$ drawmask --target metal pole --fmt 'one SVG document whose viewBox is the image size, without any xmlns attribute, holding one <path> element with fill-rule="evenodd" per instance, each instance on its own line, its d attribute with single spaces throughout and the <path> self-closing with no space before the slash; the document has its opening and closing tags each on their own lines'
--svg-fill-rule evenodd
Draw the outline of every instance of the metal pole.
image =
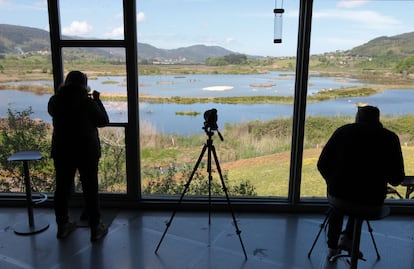
<svg viewBox="0 0 414 269">
<path fill-rule="evenodd" d="M 48 0 L 49 27 L 50 37 L 51 51 L 52 67 L 53 71 L 54 87 L 55 91 L 64 80 L 63 69 L 62 49 L 61 45 L 60 18 L 59 8 L 58 4 L 58 0 Z"/>
<path fill-rule="evenodd" d="M 26 195 L 27 207 L 28 211 L 29 225 L 30 227 L 34 227 L 35 223 L 34 222 L 33 209 L 32 196 L 30 180 L 30 174 L 29 170 L 28 161 L 24 160 L 26 161 L 23 161 L 24 174 L 24 178 Z"/>
<path fill-rule="evenodd" d="M 302 165 L 303 151 L 303 145 L 306 111 L 306 104 L 308 81 L 309 55 L 310 47 L 312 12 L 313 0 L 301 0 L 300 3 L 297 53 L 296 68 L 295 91 L 294 103 L 292 137 L 291 162 L 289 185 L 289 201 L 295 204 L 300 200 L 300 193 Z"/>
<path fill-rule="evenodd" d="M 141 195 L 140 172 L 140 165 L 139 127 L 139 118 L 138 87 L 137 38 L 136 7 L 136 0 L 124 0 L 124 35 L 126 47 L 127 88 L 128 110 L 128 124 L 126 132 L 126 158 L 127 180 L 127 195 L 130 200 L 139 200 Z"/>
</svg>

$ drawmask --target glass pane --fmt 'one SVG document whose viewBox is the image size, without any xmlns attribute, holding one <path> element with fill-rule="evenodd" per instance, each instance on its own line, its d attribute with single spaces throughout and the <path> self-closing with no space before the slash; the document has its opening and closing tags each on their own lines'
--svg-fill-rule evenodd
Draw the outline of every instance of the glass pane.
<svg viewBox="0 0 414 269">
<path fill-rule="evenodd" d="M 184 185 L 190 178 L 199 157 L 203 157 L 195 170 L 187 195 L 208 195 L 208 151 L 203 153 L 204 143 L 208 143 L 209 137 L 203 128 L 206 122 L 205 112 L 217 108 L 217 126 L 225 141 L 220 140 L 218 132 L 214 131 L 213 140 L 223 178 L 231 196 L 246 197 L 269 197 L 287 199 L 290 155 L 292 104 L 294 86 L 298 9 L 297 1 L 285 1 L 284 30 L 281 44 L 273 44 L 274 2 L 252 1 L 176 1 L 139 1 L 138 11 L 140 120 L 140 128 L 142 189 L 144 195 L 161 194 L 181 194 Z M 211 188 L 213 195 L 223 196 L 222 186 L 214 157 L 211 163 L 213 180 Z"/>
<path fill-rule="evenodd" d="M 65 74 L 73 70 L 78 70 L 87 74 L 88 78 L 88 84 L 92 91 L 98 91 L 110 118 L 110 122 L 127 122 L 127 105 L 126 98 L 127 94 L 125 60 L 125 48 L 63 48 L 63 54 L 64 68 Z"/>
<path fill-rule="evenodd" d="M 98 176 L 99 180 L 99 192 L 126 193 L 126 166 L 125 143 L 125 129 L 118 127 L 106 127 L 99 129 L 99 133 L 102 150 L 102 155 L 99 164 L 99 172 Z M 82 192 L 82 187 L 78 175 L 75 181 L 75 190 L 78 192 Z"/>
<path fill-rule="evenodd" d="M 125 61 L 125 50 L 122 48 L 63 48 L 63 54 L 64 68 L 65 74 L 73 70 L 78 70 L 84 72 L 88 78 L 88 85 L 91 89 L 91 92 L 96 91 L 100 92 L 100 98 L 110 118 L 110 123 L 127 123 L 127 91 Z M 111 126 L 98 129 L 101 142 L 102 154 L 99 165 L 99 188 L 100 192 L 126 192 L 126 180 L 125 131 L 123 127 L 114 127 Z M 76 181 L 76 191 L 81 191 L 81 185 L 78 179 Z"/>
<path fill-rule="evenodd" d="M 123 20 L 123 1 L 105 0 L 90 0 L 86 1 L 76 0 L 60 0 L 59 2 L 61 22 L 61 31 L 63 39 L 77 39 L 81 38 L 98 39 L 111 39 L 120 40 L 124 39 Z"/>
<path fill-rule="evenodd" d="M 398 134 L 402 145 L 406 174 L 412 176 L 414 172 L 413 155 L 413 138 L 412 131 L 414 94 L 412 71 L 412 18 L 410 12 L 414 6 L 414 2 L 410 1 L 314 1 L 309 85 L 307 112 L 301 193 L 301 198 L 318 197 L 326 197 L 326 184 L 315 167 L 322 148 L 336 128 L 344 124 L 354 122 L 357 106 L 367 104 L 377 106 L 381 111 L 381 120 L 384 126 Z M 405 187 L 400 186 L 395 189 L 404 197 Z M 388 197 L 399 199 L 398 195 L 394 194 Z"/>
<path fill-rule="evenodd" d="M 24 183 L 22 175 L 22 164 L 18 162 L 10 162 L 6 159 L 17 151 L 30 149 L 40 151 L 43 156 L 42 160 L 29 163 L 34 191 L 49 192 L 53 191 L 53 173 L 49 157 L 50 153 L 50 118 L 47 112 L 47 103 L 52 91 L 52 67 L 50 53 L 50 43 L 47 7 L 46 2 L 42 3 L 38 1 L 1 1 L 0 6 L 0 116 L 1 120 L 0 149 L 0 192 L 24 192 Z"/>
</svg>

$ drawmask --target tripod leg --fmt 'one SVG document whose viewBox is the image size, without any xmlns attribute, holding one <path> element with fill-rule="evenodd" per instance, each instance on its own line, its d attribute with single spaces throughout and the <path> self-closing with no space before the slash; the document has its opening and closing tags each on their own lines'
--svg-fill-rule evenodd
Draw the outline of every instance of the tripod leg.
<svg viewBox="0 0 414 269">
<path fill-rule="evenodd" d="M 186 184 L 184 185 L 185 187 L 175 208 L 168 222 L 166 223 L 166 227 L 160 240 L 155 250 L 155 252 L 156 254 L 158 250 L 170 226 L 175 216 L 179 206 L 181 203 L 185 194 L 187 191 L 193 178 L 196 171 L 200 163 L 207 148 L 207 144 L 205 144 L 198 159 L 194 168 Z"/>
<path fill-rule="evenodd" d="M 322 224 L 320 224 L 320 229 L 308 253 L 308 258 L 310 258 L 312 252 L 318 240 L 321 233 L 328 223 L 329 217 L 331 213 L 332 208 L 330 208 L 327 213 L 325 218 Z"/>
<path fill-rule="evenodd" d="M 219 174 L 223 190 L 225 194 L 229 208 L 230 209 L 234 225 L 236 229 L 236 234 L 238 235 L 241 245 L 246 261 L 247 260 L 247 256 L 246 252 L 241 236 L 241 232 L 239 229 L 236 218 L 235 217 L 234 212 L 231 205 L 227 190 L 222 174 L 220 166 L 218 160 L 214 145 L 210 145 L 214 158 L 216 164 L 217 170 Z"/>
<path fill-rule="evenodd" d="M 381 260 L 379 259 L 381 258 L 375 241 L 373 234 L 373 230 L 371 226 L 369 221 L 367 219 L 366 221 L 370 235 L 375 249 L 377 257 L 377 260 Z"/>
<path fill-rule="evenodd" d="M 212 205 L 211 198 L 211 188 L 212 176 L 211 157 L 212 140 L 210 138 L 207 142 L 208 149 L 207 162 L 208 181 L 208 224 L 211 225 L 211 209 Z"/>
</svg>

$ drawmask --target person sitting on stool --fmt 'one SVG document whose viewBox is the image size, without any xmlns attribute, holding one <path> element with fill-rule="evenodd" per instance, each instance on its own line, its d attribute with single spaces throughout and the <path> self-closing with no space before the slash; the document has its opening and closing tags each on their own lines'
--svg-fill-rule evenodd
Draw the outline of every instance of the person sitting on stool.
<svg viewBox="0 0 414 269">
<path fill-rule="evenodd" d="M 337 129 L 330 138 L 321 153 L 317 165 L 319 171 L 326 182 L 328 195 L 353 203 L 372 206 L 382 206 L 386 196 L 388 183 L 394 186 L 400 185 L 405 176 L 403 158 L 399 138 L 395 133 L 383 127 L 380 121 L 380 110 L 376 107 L 370 106 L 358 107 L 355 123 L 347 124 Z M 353 234 L 353 218 L 349 218 L 345 230 L 341 233 L 344 216 L 334 210 L 329 218 L 328 237 L 327 241 L 328 247 L 328 259 L 338 254 L 341 250 L 351 251 Z"/>
</svg>

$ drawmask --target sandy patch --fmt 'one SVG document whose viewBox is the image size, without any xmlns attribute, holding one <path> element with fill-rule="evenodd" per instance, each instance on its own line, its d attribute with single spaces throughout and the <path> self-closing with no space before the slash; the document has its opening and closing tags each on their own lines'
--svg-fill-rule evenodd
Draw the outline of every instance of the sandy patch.
<svg viewBox="0 0 414 269">
<path fill-rule="evenodd" d="M 231 86 L 213 86 L 209 87 L 204 87 L 203 90 L 208 91 L 222 91 L 231 90 L 235 87 Z"/>
</svg>

